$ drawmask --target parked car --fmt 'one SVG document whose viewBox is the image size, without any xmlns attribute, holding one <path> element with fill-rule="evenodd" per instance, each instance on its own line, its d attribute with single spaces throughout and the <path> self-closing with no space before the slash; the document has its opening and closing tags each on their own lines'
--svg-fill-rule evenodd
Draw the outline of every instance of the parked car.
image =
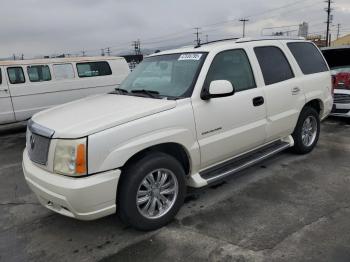
<svg viewBox="0 0 350 262">
<path fill-rule="evenodd" d="M 210 43 L 197 47 L 188 47 L 162 52 L 149 56 L 133 71 L 113 94 L 106 94 L 80 100 L 36 114 L 28 124 L 27 143 L 23 156 L 23 170 L 26 181 L 43 206 L 63 215 L 83 220 L 91 220 L 115 213 L 117 209 L 122 221 L 142 230 L 153 230 L 170 222 L 183 203 L 186 192 L 186 186 L 198 188 L 215 183 L 281 151 L 290 148 L 301 154 L 309 153 L 316 146 L 320 131 L 320 121 L 330 113 L 333 102 L 331 91 L 332 86 L 330 71 L 319 49 L 313 43 L 297 39 L 282 40 L 277 38 L 272 40 L 254 39 L 243 39 Z"/>
<path fill-rule="evenodd" d="M 330 115 L 350 118 L 350 46 L 340 46 L 342 47 L 337 47 L 323 48 L 322 51 L 331 69 L 332 74 L 334 79 L 334 105 L 332 111 Z"/>
<path fill-rule="evenodd" d="M 112 91 L 122 82 L 129 72 L 128 65 L 124 58 L 116 57 L 85 57 L 79 58 L 76 57 L 72 58 L 45 59 L 10 61 L 0 61 L 0 125 L 27 120 L 34 114 L 45 109 L 91 95 L 105 93 Z"/>
</svg>

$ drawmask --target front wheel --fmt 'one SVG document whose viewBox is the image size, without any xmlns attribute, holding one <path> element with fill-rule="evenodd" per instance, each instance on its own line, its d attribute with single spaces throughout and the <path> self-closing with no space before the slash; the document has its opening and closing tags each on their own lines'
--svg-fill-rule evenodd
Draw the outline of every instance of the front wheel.
<svg viewBox="0 0 350 262">
<path fill-rule="evenodd" d="M 320 122 L 319 115 L 315 109 L 310 107 L 305 107 L 302 111 L 300 115 L 298 120 L 297 125 L 292 135 L 295 143 L 292 149 L 295 153 L 304 154 L 308 153 L 312 151 L 316 145 L 318 141 L 320 132 Z"/>
<path fill-rule="evenodd" d="M 162 227 L 170 222 L 183 204 L 186 190 L 185 179 L 185 174 L 181 165 L 176 159 L 169 155 L 162 153 L 152 153 L 142 158 L 126 169 L 122 176 L 118 192 L 118 199 L 117 206 L 119 215 L 122 221 L 137 229 L 144 230 L 153 230 Z"/>
</svg>

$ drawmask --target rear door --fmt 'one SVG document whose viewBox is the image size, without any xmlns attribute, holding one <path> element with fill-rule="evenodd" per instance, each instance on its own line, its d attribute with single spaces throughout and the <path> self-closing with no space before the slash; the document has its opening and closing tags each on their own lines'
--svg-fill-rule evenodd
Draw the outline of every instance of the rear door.
<svg viewBox="0 0 350 262">
<path fill-rule="evenodd" d="M 6 80 L 4 76 L 4 70 L 1 66 L 0 69 L 0 124 L 4 124 L 8 123 L 15 122 L 15 118 L 13 110 L 11 98 L 8 86 Z"/>
<path fill-rule="evenodd" d="M 284 137 L 291 134 L 293 131 L 297 122 L 301 109 L 305 103 L 305 97 L 302 88 L 302 78 L 296 76 L 296 69 L 292 67 L 282 45 L 275 43 L 268 45 L 261 43 L 254 47 L 254 51 L 257 59 L 260 66 L 265 85 L 263 89 L 266 99 L 267 121 L 267 140 L 270 141 Z"/>
<path fill-rule="evenodd" d="M 201 153 L 201 167 L 205 168 L 217 163 L 228 159 L 252 149 L 260 145 L 264 144 L 266 137 L 266 115 L 263 90 L 256 85 L 255 76 L 249 57 L 251 54 L 242 48 L 237 49 L 222 51 L 215 56 L 209 68 L 203 88 L 208 88 L 211 82 L 217 80 L 226 80 L 231 82 L 235 89 L 235 94 L 231 96 L 219 98 L 213 98 L 209 100 L 194 99 L 192 100 L 197 130 L 197 135 Z"/>
</svg>

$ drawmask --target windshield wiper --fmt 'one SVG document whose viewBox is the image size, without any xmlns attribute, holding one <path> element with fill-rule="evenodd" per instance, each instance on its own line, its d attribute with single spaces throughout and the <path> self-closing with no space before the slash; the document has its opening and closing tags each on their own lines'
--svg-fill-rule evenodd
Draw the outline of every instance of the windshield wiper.
<svg viewBox="0 0 350 262">
<path fill-rule="evenodd" d="M 138 94 L 136 93 L 147 95 L 148 97 L 155 98 L 159 98 L 160 96 L 159 97 L 159 92 L 157 91 L 142 89 L 134 89 L 136 90 L 131 90 L 131 94 L 132 93 Z"/>
<path fill-rule="evenodd" d="M 110 93 L 113 94 L 119 94 L 123 95 L 124 94 L 128 94 L 129 93 L 126 89 L 116 88 L 115 89 L 115 90 Z"/>
</svg>

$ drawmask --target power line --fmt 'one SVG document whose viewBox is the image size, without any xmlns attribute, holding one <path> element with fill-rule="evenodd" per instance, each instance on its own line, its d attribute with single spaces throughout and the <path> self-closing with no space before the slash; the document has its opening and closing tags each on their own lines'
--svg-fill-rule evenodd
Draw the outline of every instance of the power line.
<svg viewBox="0 0 350 262">
<path fill-rule="evenodd" d="M 247 16 L 245 17 L 249 18 L 258 16 L 275 11 L 286 8 L 287 7 L 288 7 L 299 4 L 300 3 L 305 3 L 307 1 L 311 1 L 309 0 L 299 0 L 279 7 L 268 9 L 264 11 Z"/>
<path fill-rule="evenodd" d="M 148 44 L 152 44 L 168 42 L 174 42 L 172 41 L 176 39 L 176 40 L 181 37 L 175 37 L 177 36 L 182 36 L 181 38 L 185 38 L 186 36 L 190 34 L 189 30 L 194 30 L 192 29 L 187 28 L 177 32 L 156 37 L 148 38 L 145 40 L 147 45 Z M 246 19 L 253 17 L 258 17 L 278 10 L 287 9 L 292 6 L 294 6 L 312 0 L 298 0 L 291 3 L 286 4 L 278 7 L 265 10 L 261 12 L 245 16 L 245 20 Z M 210 28 L 214 27 L 223 26 L 229 23 L 239 22 L 235 19 L 232 20 L 229 20 L 218 22 L 212 24 L 202 25 L 201 28 Z M 117 48 L 122 51 L 123 47 L 126 49 L 127 45 L 131 43 L 129 41 L 127 42 L 117 43 L 119 44 L 110 48 L 114 50 Z M 87 51 L 88 52 L 94 52 L 100 50 L 98 49 L 92 49 Z M 196 42 L 198 45 L 198 40 L 200 40 L 199 35 L 196 38 Z M 211 31 L 209 30 L 203 30 L 206 33 Z M 148 42 L 146 41 L 151 41 L 153 40 L 157 40 L 159 41 Z M 299 8 L 295 10 L 300 10 L 300 8 Z M 292 11 L 288 11 L 288 15 L 290 12 Z M 213 31 L 218 31 L 216 30 L 210 30 Z M 244 34 L 245 36 L 245 31 Z"/>
</svg>

